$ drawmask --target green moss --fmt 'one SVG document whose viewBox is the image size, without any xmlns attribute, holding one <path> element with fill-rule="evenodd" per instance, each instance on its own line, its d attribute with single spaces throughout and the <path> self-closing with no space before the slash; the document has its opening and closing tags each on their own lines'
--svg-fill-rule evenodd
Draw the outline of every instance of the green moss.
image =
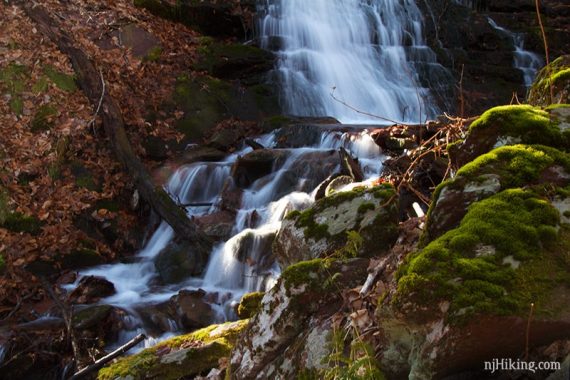
<svg viewBox="0 0 570 380">
<path fill-rule="evenodd" d="M 44 74 L 60 89 L 66 92 L 71 92 L 76 91 L 77 87 L 74 76 L 68 75 L 57 70 L 52 66 L 46 66 L 44 69 Z"/>
<path fill-rule="evenodd" d="M 552 165 L 562 165 L 565 169 L 570 170 L 570 159 L 568 155 L 550 147 L 537 145 L 533 146 L 519 145 L 505 146 L 495 149 L 488 153 L 480 156 L 473 161 L 463 166 L 457 173 L 456 178 L 464 177 L 471 180 L 484 174 L 496 174 L 500 176 L 501 180 L 501 186 L 505 188 L 522 186 L 537 179 L 543 170 Z"/>
<path fill-rule="evenodd" d="M 32 92 L 36 93 L 34 94 L 46 92 L 48 88 L 48 78 L 44 75 L 43 74 L 38 80 L 32 87 Z"/>
<path fill-rule="evenodd" d="M 328 271 L 332 262 L 331 259 L 322 259 L 318 258 L 312 260 L 300 262 L 287 267 L 281 276 L 287 289 L 294 287 L 298 287 L 303 285 L 307 285 L 309 290 L 320 291 L 323 287 L 323 278 L 331 277 Z"/>
<path fill-rule="evenodd" d="M 162 54 L 162 48 L 158 46 L 154 46 L 156 47 L 151 48 L 143 60 L 146 61 L 153 62 L 157 62 L 160 58 Z"/>
<path fill-rule="evenodd" d="M 18 212 L 14 212 L 7 215 L 1 226 L 13 232 L 18 232 L 29 233 L 33 235 L 36 235 L 40 233 L 42 224 L 39 220 L 32 216 L 24 215 Z"/>
<path fill-rule="evenodd" d="M 367 212 L 368 211 L 373 210 L 375 209 L 375 205 L 373 203 L 367 202 L 366 203 L 362 203 L 358 208 L 358 213 L 362 214 Z"/>
<path fill-rule="evenodd" d="M 23 106 L 24 108 L 23 99 L 18 95 L 13 95 L 9 102 L 9 106 L 11 110 L 11 111 L 17 115 L 22 115 L 23 113 Z"/>
<path fill-rule="evenodd" d="M 167 380 L 172 380 L 199 374 L 218 365 L 219 359 L 229 356 L 230 352 L 238 337 L 248 324 L 248 319 L 219 325 L 213 325 L 195 332 L 166 340 L 153 347 L 146 349 L 135 355 L 122 358 L 110 366 L 100 370 L 98 374 L 98 380 L 113 380 L 119 377 L 131 376 L 135 379 L 152 378 L 159 378 Z M 183 357 L 175 363 L 162 363 L 158 352 L 169 352 L 181 350 L 193 342 L 197 342 L 197 347 L 186 349 Z"/>
<path fill-rule="evenodd" d="M 270 61 L 272 58 L 272 54 L 262 49 L 249 45 L 238 44 L 232 43 L 228 44 L 215 42 L 212 38 L 207 38 L 200 41 L 201 43 L 198 49 L 200 56 L 198 60 L 192 67 L 198 71 L 207 71 L 215 76 L 218 66 L 225 66 L 229 64 L 245 65 L 250 64 L 257 64 L 264 61 Z"/>
<path fill-rule="evenodd" d="M 293 220 L 297 218 L 301 215 L 301 212 L 298 210 L 292 210 L 285 215 L 284 219 L 287 220 Z"/>
<path fill-rule="evenodd" d="M 251 293 L 245 294 L 242 298 L 238 307 L 237 314 L 240 319 L 246 319 L 252 317 L 260 311 L 262 299 L 265 293 L 263 292 L 255 292 Z"/>
<path fill-rule="evenodd" d="M 449 319 L 457 321 L 479 313 L 506 315 L 526 313 L 531 302 L 540 302 L 542 294 L 552 287 L 552 279 L 562 278 L 568 281 L 568 266 L 560 267 L 552 273 L 552 278 L 546 281 L 536 268 L 546 262 L 559 260 L 549 251 L 544 249 L 555 240 L 555 228 L 559 221 L 559 214 L 549 203 L 530 191 L 511 188 L 472 205 L 459 227 L 446 233 L 409 257 L 405 265 L 398 269 L 398 289 L 393 301 L 395 305 L 402 305 L 408 300 L 421 305 L 437 305 L 440 300 L 450 300 Z M 530 281 L 536 284 L 534 290 L 523 290 L 523 284 Z M 518 270 L 507 263 L 513 260 L 521 264 Z"/>
<path fill-rule="evenodd" d="M 470 133 L 476 131 L 480 132 L 485 129 L 499 129 L 499 135 L 517 137 L 521 138 L 521 143 L 530 144 L 540 144 L 555 147 L 568 147 L 569 143 L 556 124 L 549 118 L 549 113 L 539 108 L 528 105 L 510 105 L 496 107 L 489 110 L 482 114 L 469 128 Z"/>
<path fill-rule="evenodd" d="M 528 100 L 530 104 L 545 106 L 554 103 L 562 102 L 563 103 L 568 102 L 570 90 L 570 55 L 559 57 L 548 65 L 541 69 L 529 91 Z M 550 90 L 551 86 L 554 97 L 552 100 Z"/>
<path fill-rule="evenodd" d="M 44 131 L 48 130 L 52 128 L 54 124 L 52 117 L 57 114 L 57 110 L 53 106 L 49 105 L 42 105 L 38 110 L 34 116 L 31 122 L 30 127 L 32 132 L 37 132 Z"/>
</svg>

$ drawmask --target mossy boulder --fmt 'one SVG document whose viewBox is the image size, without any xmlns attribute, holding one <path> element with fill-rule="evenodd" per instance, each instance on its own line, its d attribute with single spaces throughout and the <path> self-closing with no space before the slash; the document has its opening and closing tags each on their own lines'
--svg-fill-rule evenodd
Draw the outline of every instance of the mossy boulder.
<svg viewBox="0 0 570 380">
<path fill-rule="evenodd" d="M 223 120 L 233 118 L 244 120 L 261 120 L 265 117 L 279 113 L 279 107 L 276 95 L 273 90 L 260 84 L 252 87 L 245 87 L 237 82 L 230 82 L 204 75 L 196 75 L 191 78 L 184 76 L 178 78 L 173 95 L 173 102 L 175 106 L 184 112 L 184 116 L 176 125 L 177 129 L 184 133 L 190 141 L 199 141 L 206 135 L 219 123 Z"/>
<path fill-rule="evenodd" d="M 440 184 L 434 192 L 433 199 L 428 215 L 425 232 L 422 241 L 426 243 L 440 236 L 447 231 L 457 227 L 473 203 L 493 195 L 505 189 L 542 184 L 564 187 L 570 184 L 570 157 L 567 153 L 545 146 L 512 145 L 500 147 L 480 156 L 460 169 L 454 178 Z"/>
<path fill-rule="evenodd" d="M 26 233 L 33 235 L 37 235 L 41 233 L 41 228 L 43 223 L 35 217 L 30 215 L 25 215 L 19 212 L 12 212 L 7 215 L 2 223 L 0 223 L 0 227 L 5 228 L 13 232 Z"/>
<path fill-rule="evenodd" d="M 160 378 L 166 380 L 173 380 L 205 374 L 211 369 L 218 366 L 219 360 L 229 355 L 237 339 L 248 323 L 248 319 L 211 326 L 192 333 L 175 337 L 162 342 L 137 354 L 119 359 L 113 364 L 100 370 L 98 374 L 98 380 L 104 380 L 131 379 L 135 380 Z"/>
<path fill-rule="evenodd" d="M 236 44 L 225 44 L 210 38 L 202 38 L 200 47 L 198 49 L 199 57 L 196 63 L 193 64 L 193 69 L 199 71 L 206 71 L 212 76 L 223 79 L 239 79 L 246 84 L 255 84 L 260 82 L 258 76 L 268 72 L 273 67 L 274 55 L 270 52 L 250 45 Z"/>
<path fill-rule="evenodd" d="M 461 143 L 450 146 L 449 151 L 454 166 L 460 167 L 481 155 L 497 147 L 522 143 L 527 144 L 540 144 L 557 148 L 563 150 L 570 148 L 570 131 L 564 123 L 549 109 L 545 110 L 528 105 L 512 105 L 495 107 L 485 112 L 470 126 L 466 139 Z M 570 106 L 561 106 L 558 108 L 566 108 Z"/>
<path fill-rule="evenodd" d="M 516 358 L 524 349 L 526 332 L 532 346 L 548 345 L 554 341 L 570 337 L 570 321 L 567 301 L 570 297 L 570 264 L 567 253 L 570 246 L 570 228 L 561 223 L 560 214 L 550 201 L 549 193 L 517 188 L 502 191 L 472 205 L 458 227 L 449 231 L 426 246 L 408 256 L 396 275 L 396 290 L 382 302 L 377 311 L 377 319 L 385 344 L 379 353 L 383 370 L 392 375 L 403 374 L 417 378 L 442 378 L 450 374 L 466 370 L 480 370 L 480 363 L 493 357 Z M 532 307 L 533 317 L 527 330 L 528 316 Z"/>
<path fill-rule="evenodd" d="M 542 68 L 530 89 L 528 96 L 528 102 L 533 105 L 540 106 L 545 106 L 558 103 L 570 103 L 570 54 L 559 57 L 543 68 Z"/>
<path fill-rule="evenodd" d="M 245 294 L 240 301 L 237 312 L 239 318 L 244 319 L 251 318 L 260 311 L 261 307 L 261 302 L 265 293 L 263 292 L 254 292 Z"/>
<path fill-rule="evenodd" d="M 300 372 L 322 367 L 322 361 L 329 352 L 327 345 L 327 337 L 332 329 L 330 325 L 330 317 L 342 304 L 342 298 L 338 289 L 351 288 L 360 284 L 365 277 L 368 259 L 355 259 L 343 261 L 337 261 L 329 259 L 316 259 L 293 265 L 285 270 L 275 286 L 263 297 L 259 312 L 252 318 L 248 327 L 232 352 L 230 365 L 232 379 L 270 378 L 297 378 Z"/>
<path fill-rule="evenodd" d="M 390 185 L 383 184 L 372 188 L 358 187 L 350 191 L 338 192 L 329 197 L 322 198 L 311 207 L 301 212 L 297 211 L 291 213 L 285 218 L 274 243 L 273 250 L 280 265 L 284 268 L 299 261 L 308 260 L 330 254 L 344 246 L 348 242 L 349 232 L 357 232 L 360 236 L 362 241 L 361 246 L 357 255 L 377 255 L 390 249 L 398 235 L 398 203 L 394 188 Z"/>
</svg>

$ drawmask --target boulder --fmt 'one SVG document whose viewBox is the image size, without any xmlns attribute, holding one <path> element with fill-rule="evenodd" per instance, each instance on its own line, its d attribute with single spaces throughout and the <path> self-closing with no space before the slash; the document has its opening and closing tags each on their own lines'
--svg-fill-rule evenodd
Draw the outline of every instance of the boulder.
<svg viewBox="0 0 570 380">
<path fill-rule="evenodd" d="M 553 109 L 544 110 L 528 105 L 512 105 L 495 107 L 485 112 L 475 121 L 470 126 L 465 141 L 451 145 L 448 149 L 450 156 L 455 167 L 460 167 L 496 147 L 521 143 L 526 144 L 540 144 L 566 150 L 570 147 L 570 132 L 567 128 L 568 122 L 565 117 L 561 119 L 558 115 L 570 107 L 562 105 Z"/>
<path fill-rule="evenodd" d="M 243 296 L 238 306 L 237 314 L 240 319 L 244 319 L 251 318 L 261 310 L 261 303 L 265 292 L 254 292 L 252 293 L 248 293 Z"/>
<path fill-rule="evenodd" d="M 253 318 L 232 352 L 230 363 L 231 379 L 276 378 L 297 378 L 303 371 L 321 367 L 323 359 L 329 352 L 326 342 L 331 329 L 329 317 L 336 312 L 342 304 L 342 297 L 336 289 L 354 287 L 365 279 L 368 260 L 354 259 L 343 262 L 331 260 L 316 259 L 293 265 L 285 270 L 275 286 L 263 297 L 260 310 Z"/>
<path fill-rule="evenodd" d="M 235 214 L 226 210 L 224 210 L 201 216 L 195 217 L 195 221 L 196 223 L 204 233 L 214 241 L 225 241 L 231 237 L 235 221 Z"/>
<path fill-rule="evenodd" d="M 178 283 L 192 276 L 196 276 L 201 274 L 207 263 L 210 251 L 201 249 L 191 242 L 186 240 L 179 239 L 175 239 L 168 244 L 156 257 L 154 263 L 162 283 L 167 284 Z"/>
<path fill-rule="evenodd" d="M 548 65 L 542 68 L 530 89 L 528 96 L 528 102 L 533 105 L 538 106 L 547 106 L 551 104 L 562 104 L 570 102 L 570 55 L 566 55 L 557 58 Z"/>
<path fill-rule="evenodd" d="M 158 378 L 166 380 L 174 380 L 182 378 L 193 378 L 200 374 L 206 375 L 212 368 L 217 367 L 224 358 L 228 358 L 236 341 L 248 323 L 248 319 L 235 322 L 230 322 L 218 325 L 212 325 L 192 333 L 171 338 L 131 356 L 123 357 L 98 372 L 98 380 L 108 380 L 145 379 Z"/>
<path fill-rule="evenodd" d="M 114 284 L 102 277 L 96 276 L 86 276 L 81 279 L 76 289 L 74 289 L 68 297 L 68 301 L 75 304 L 89 304 L 98 302 L 102 298 L 108 297 L 116 293 Z"/>
<path fill-rule="evenodd" d="M 395 241 L 398 235 L 397 229 L 398 223 L 398 203 L 393 186 L 383 184 L 372 188 L 358 187 L 350 191 L 336 193 L 332 196 L 323 198 L 318 201 L 310 208 L 301 212 L 293 211 L 287 215 L 277 235 L 273 248 L 274 253 L 281 267 L 285 268 L 294 263 L 319 257 L 335 252 L 346 244 L 350 231 L 355 232 L 361 237 L 360 252 L 364 252 L 368 255 L 377 255 L 388 250 Z"/>
<path fill-rule="evenodd" d="M 440 184 L 435 190 L 426 225 L 426 231 L 422 239 L 424 243 L 433 240 L 449 230 L 457 227 L 473 203 L 486 198 L 506 189 L 545 183 L 563 187 L 570 184 L 570 158 L 567 154 L 550 147 L 540 146 L 513 145 L 497 148 L 488 153 L 482 155 L 460 169 L 454 178 Z"/>
<path fill-rule="evenodd" d="M 382 338 L 379 355 L 382 369 L 391 378 L 441 378 L 456 373 L 480 368 L 483 361 L 495 358 L 517 358 L 524 350 L 527 333 L 531 347 L 549 344 L 554 341 L 569 338 L 570 319 L 566 300 L 570 298 L 570 282 L 568 261 L 560 261 L 570 240 L 570 228 L 561 222 L 560 214 L 540 190 L 506 189 L 505 190 L 472 204 L 458 227 L 450 230 L 421 249 L 410 254 L 396 276 L 396 288 L 377 309 L 377 320 Z M 528 315 L 532 307 L 533 318 L 529 321 Z"/>
<path fill-rule="evenodd" d="M 190 331 L 207 326 L 212 323 L 214 316 L 214 312 L 209 304 L 204 300 L 206 293 L 203 289 L 193 291 L 187 290 L 182 290 L 168 301 L 168 306 L 178 325 Z"/>
<path fill-rule="evenodd" d="M 271 149 L 260 149 L 251 152 L 242 157 L 237 160 L 232 168 L 232 176 L 236 185 L 241 188 L 247 188 L 255 181 L 269 174 L 273 171 L 274 167 L 278 167 L 284 163 L 288 155 L 287 151 Z"/>
</svg>

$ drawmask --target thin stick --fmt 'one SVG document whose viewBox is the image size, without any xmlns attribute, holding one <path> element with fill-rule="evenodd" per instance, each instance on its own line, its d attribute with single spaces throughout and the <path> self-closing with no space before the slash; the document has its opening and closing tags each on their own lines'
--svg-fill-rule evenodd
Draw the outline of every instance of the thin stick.
<svg viewBox="0 0 570 380">
<path fill-rule="evenodd" d="M 463 63 L 462 66 L 459 84 L 460 98 L 460 116 L 463 120 L 464 116 L 464 104 L 463 85 L 464 65 Z"/>
<path fill-rule="evenodd" d="M 93 131 L 95 134 L 95 130 L 94 128 L 95 122 L 103 102 L 105 96 L 106 90 L 106 84 L 103 75 L 102 69 L 99 70 L 101 81 L 102 86 L 101 95 L 96 110 L 92 119 L 88 124 L 88 125 L 93 127 Z"/>
<path fill-rule="evenodd" d="M 387 121 L 394 124 L 407 125 L 387 118 L 372 114 L 360 110 L 343 101 L 339 99 L 334 96 L 335 87 L 333 87 L 331 92 L 330 94 L 333 99 L 338 102 L 352 110 L 358 113 L 378 119 L 382 120 Z"/>
<path fill-rule="evenodd" d="M 548 44 L 545 31 L 542 20 L 539 4 L 540 0 L 535 0 L 536 11 L 544 45 L 546 62 L 548 80 L 549 84 L 550 94 L 550 103 L 552 103 L 554 98 L 553 86 L 550 75 L 550 68 L 549 63 L 550 65 L 549 51 Z"/>
<path fill-rule="evenodd" d="M 74 374 L 69 380 L 76 380 L 81 378 L 103 367 L 104 365 L 117 357 L 122 355 L 146 338 L 145 334 L 140 334 L 116 350 L 105 356 L 99 359 L 92 364 L 82 369 Z"/>
<path fill-rule="evenodd" d="M 534 307 L 534 303 L 531 303 L 530 308 L 530 310 L 527 322 L 526 334 L 525 353 L 525 361 L 528 361 L 529 351 L 529 350 L 530 328 L 533 315 Z"/>
</svg>

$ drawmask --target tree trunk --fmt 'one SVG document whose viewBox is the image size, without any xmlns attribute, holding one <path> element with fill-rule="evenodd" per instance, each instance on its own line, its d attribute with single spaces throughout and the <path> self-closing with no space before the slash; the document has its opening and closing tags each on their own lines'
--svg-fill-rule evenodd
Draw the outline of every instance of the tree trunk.
<svg viewBox="0 0 570 380">
<path fill-rule="evenodd" d="M 32 2 L 15 0 L 11 2 L 20 6 L 25 12 L 37 25 L 40 31 L 57 45 L 60 50 L 70 58 L 74 70 L 77 76 L 77 82 L 92 104 L 96 107 L 100 104 L 100 112 L 105 132 L 111 143 L 114 152 L 134 181 L 142 198 L 146 200 L 157 214 L 169 224 L 178 236 L 189 240 L 202 247 L 207 248 L 211 247 L 211 241 L 188 217 L 183 209 L 176 205 L 162 187 L 154 184 L 146 169 L 133 151 L 124 128 L 123 118 L 120 109 L 103 84 L 101 76 L 94 65 L 82 50 L 74 46 L 73 40 L 60 28 L 43 7 Z"/>
</svg>

